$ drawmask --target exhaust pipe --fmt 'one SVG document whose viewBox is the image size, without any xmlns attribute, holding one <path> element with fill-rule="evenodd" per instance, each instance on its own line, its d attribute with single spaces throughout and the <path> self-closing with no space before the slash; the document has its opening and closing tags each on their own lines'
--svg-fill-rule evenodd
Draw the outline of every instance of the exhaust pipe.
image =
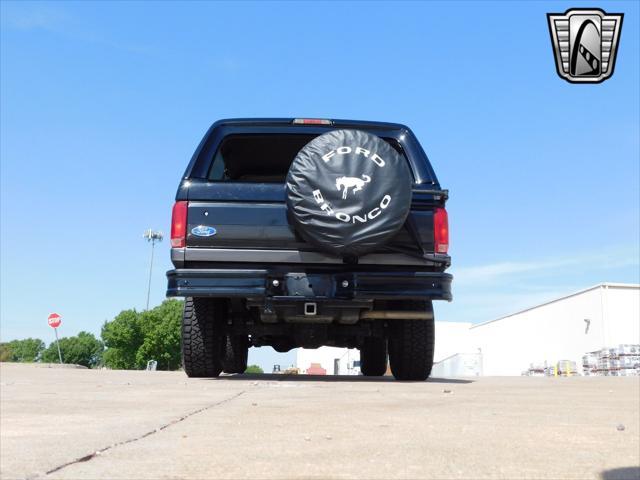
<svg viewBox="0 0 640 480">
<path fill-rule="evenodd" d="M 364 320 L 373 319 L 402 320 L 432 320 L 434 317 L 432 312 L 422 311 L 409 311 L 375 310 L 364 311 L 359 318 Z"/>
</svg>

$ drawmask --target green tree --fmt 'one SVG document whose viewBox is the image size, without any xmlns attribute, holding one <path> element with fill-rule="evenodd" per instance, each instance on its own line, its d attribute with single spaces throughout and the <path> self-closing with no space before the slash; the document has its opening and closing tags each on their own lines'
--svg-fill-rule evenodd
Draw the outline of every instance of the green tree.
<svg viewBox="0 0 640 480">
<path fill-rule="evenodd" d="M 12 349 L 8 343 L 0 343 L 0 362 L 8 362 L 12 361 L 13 353 Z"/>
<path fill-rule="evenodd" d="M 136 354 L 136 363 L 139 368 L 144 368 L 149 360 L 157 360 L 159 369 L 166 370 L 177 369 L 181 362 L 181 322 L 183 305 L 182 301 L 171 299 L 164 302 L 154 309 L 140 313 L 140 326 L 144 339 Z"/>
<path fill-rule="evenodd" d="M 152 309 L 144 312 L 137 312 L 133 310 L 126 310 L 122 312 L 111 321 L 105 323 L 102 329 L 102 338 L 107 348 L 104 354 L 104 362 L 108 367 L 116 369 L 129 369 L 144 368 L 149 360 L 157 360 L 159 369 L 177 369 L 181 364 L 180 330 L 183 302 L 175 299 L 171 299 Z"/>
<path fill-rule="evenodd" d="M 8 343 L 8 348 L 12 354 L 9 361 L 18 362 L 35 362 L 39 359 L 45 347 L 43 340 L 32 338 L 28 338 L 21 340 L 14 340 Z"/>
<path fill-rule="evenodd" d="M 59 343 L 63 361 L 65 363 L 82 365 L 88 367 L 95 367 L 101 363 L 104 348 L 103 343 L 99 340 L 91 333 L 82 331 L 77 336 L 60 338 Z M 55 362 L 59 361 L 56 342 L 52 342 L 47 349 L 43 352 L 42 359 L 46 362 Z"/>
<path fill-rule="evenodd" d="M 111 321 L 104 324 L 102 328 L 101 336 L 106 348 L 104 355 L 104 362 L 106 366 L 115 369 L 132 369 L 136 368 L 136 354 L 144 339 L 143 335 L 140 328 L 139 313 L 134 310 L 124 310 Z"/>
<path fill-rule="evenodd" d="M 264 372 L 262 368 L 259 366 L 254 364 L 248 366 L 244 373 L 253 374 L 263 374 Z"/>
</svg>

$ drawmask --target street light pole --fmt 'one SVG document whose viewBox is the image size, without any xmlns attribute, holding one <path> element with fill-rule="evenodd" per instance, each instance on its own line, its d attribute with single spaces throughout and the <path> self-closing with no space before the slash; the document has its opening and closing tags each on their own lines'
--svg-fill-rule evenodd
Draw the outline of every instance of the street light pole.
<svg viewBox="0 0 640 480">
<path fill-rule="evenodd" d="M 161 242 L 163 238 L 162 232 L 156 231 L 151 230 L 153 229 L 149 229 L 144 232 L 143 237 L 147 239 L 148 242 L 151 242 L 151 254 L 149 272 L 148 284 L 146 304 L 146 310 L 149 310 L 149 306 L 151 283 L 152 273 L 154 254 L 155 241 Z"/>
</svg>

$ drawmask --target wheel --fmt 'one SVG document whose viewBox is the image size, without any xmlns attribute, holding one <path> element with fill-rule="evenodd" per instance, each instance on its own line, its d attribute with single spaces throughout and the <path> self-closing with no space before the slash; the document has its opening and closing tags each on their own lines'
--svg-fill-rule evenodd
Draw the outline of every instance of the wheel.
<svg viewBox="0 0 640 480">
<path fill-rule="evenodd" d="M 244 373 L 247 368 L 248 348 L 249 350 L 248 337 L 245 335 L 228 335 L 226 338 L 226 345 L 223 354 L 222 364 L 224 372 L 229 373 Z"/>
<path fill-rule="evenodd" d="M 216 327 L 222 322 L 226 313 L 224 301 L 215 299 L 187 297 L 185 301 L 182 322 L 182 355 L 184 370 L 189 377 L 216 377 L 222 372 L 221 358 L 225 337 L 220 334 L 220 329 Z"/>
<path fill-rule="evenodd" d="M 388 341 L 389 357 L 391 371 L 396 380 L 426 380 L 429 376 L 433 367 L 434 344 L 435 337 L 434 328 L 434 318 L 430 320 L 395 320 L 390 322 L 391 327 Z M 432 312 L 432 302 L 407 302 L 404 307 L 410 310 L 425 310 Z"/>
<path fill-rule="evenodd" d="M 375 337 L 371 337 L 365 339 L 360 351 L 360 366 L 362 374 L 366 376 L 381 376 L 385 374 L 387 369 L 387 342 L 385 338 Z"/>
</svg>

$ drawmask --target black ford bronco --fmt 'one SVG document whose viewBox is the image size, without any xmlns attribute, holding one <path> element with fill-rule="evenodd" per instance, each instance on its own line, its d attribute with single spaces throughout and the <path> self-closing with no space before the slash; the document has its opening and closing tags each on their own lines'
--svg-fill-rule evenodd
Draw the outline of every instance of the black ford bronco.
<svg viewBox="0 0 640 480">
<path fill-rule="evenodd" d="M 392 374 L 399 380 L 425 380 L 432 370 L 434 346 L 434 320 L 432 300 L 451 300 L 451 276 L 444 272 L 450 264 L 448 245 L 447 190 L 442 190 L 425 153 L 410 128 L 399 124 L 343 120 L 305 119 L 234 119 L 218 121 L 209 129 L 191 159 L 178 188 L 171 226 L 171 259 L 175 269 L 168 272 L 168 296 L 186 296 L 182 327 L 183 368 L 190 377 L 217 377 L 221 372 L 242 373 L 246 369 L 248 347 L 271 346 L 281 353 L 297 347 L 316 348 L 325 345 L 360 349 L 362 374 L 370 376 L 384 375 L 389 361 Z"/>
</svg>

